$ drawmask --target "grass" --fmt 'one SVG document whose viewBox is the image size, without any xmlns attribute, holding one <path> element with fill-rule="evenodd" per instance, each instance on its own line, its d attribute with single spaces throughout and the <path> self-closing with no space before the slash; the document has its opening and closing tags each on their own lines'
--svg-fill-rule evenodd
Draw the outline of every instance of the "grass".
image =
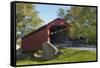
<svg viewBox="0 0 100 68">
<path fill-rule="evenodd" d="M 88 61 L 95 61 L 96 59 L 96 52 L 94 51 L 81 50 L 66 48 L 68 49 L 61 49 L 61 52 L 62 50 L 64 54 L 60 55 L 54 59 L 52 60 L 45 61 L 40 59 L 32 58 L 34 59 L 27 59 L 21 60 L 17 60 L 17 65 L 23 65 L 36 64 L 43 64 L 56 63 L 70 62 L 75 62 Z"/>
</svg>

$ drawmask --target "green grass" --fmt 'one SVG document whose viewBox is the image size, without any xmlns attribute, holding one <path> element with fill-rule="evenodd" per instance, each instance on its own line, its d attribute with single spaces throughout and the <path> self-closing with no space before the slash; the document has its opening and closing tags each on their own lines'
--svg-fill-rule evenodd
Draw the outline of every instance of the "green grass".
<svg viewBox="0 0 100 68">
<path fill-rule="evenodd" d="M 64 52 L 64 54 L 60 55 L 57 57 L 55 59 L 46 61 L 39 59 L 34 58 L 32 59 L 18 60 L 17 61 L 17 65 L 23 65 L 36 64 L 44 64 L 53 63 L 57 63 L 70 62 L 75 62 L 88 61 L 95 61 L 96 59 L 96 52 L 94 51 L 78 50 L 76 49 L 72 49 L 66 48 L 68 49 L 62 49 L 60 50 Z"/>
</svg>

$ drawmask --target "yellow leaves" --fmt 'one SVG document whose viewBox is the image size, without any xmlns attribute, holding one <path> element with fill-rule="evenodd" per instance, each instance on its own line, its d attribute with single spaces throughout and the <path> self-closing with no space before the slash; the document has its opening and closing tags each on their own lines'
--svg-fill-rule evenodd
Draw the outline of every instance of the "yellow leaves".
<svg viewBox="0 0 100 68">
<path fill-rule="evenodd" d="M 75 31 L 76 33 L 76 30 L 74 26 L 73 26 L 69 28 L 69 34 L 71 38 L 75 38 L 76 36 Z"/>
<path fill-rule="evenodd" d="M 79 6 L 75 7 L 72 7 L 70 13 L 72 16 L 76 16 L 79 15 L 80 11 L 81 13 L 81 8 L 83 7 L 77 7 Z"/>
<path fill-rule="evenodd" d="M 27 16 L 31 15 L 32 14 L 34 9 L 33 8 L 32 4 L 21 3 L 17 3 L 16 6 L 17 12 L 20 12 L 22 15 Z"/>
<path fill-rule="evenodd" d="M 22 27 L 23 26 L 23 22 L 18 22 L 17 25 L 18 27 Z"/>
</svg>

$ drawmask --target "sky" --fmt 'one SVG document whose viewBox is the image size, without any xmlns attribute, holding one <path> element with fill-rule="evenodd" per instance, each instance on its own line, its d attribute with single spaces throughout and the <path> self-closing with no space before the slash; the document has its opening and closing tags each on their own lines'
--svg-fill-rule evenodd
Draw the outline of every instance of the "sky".
<svg viewBox="0 0 100 68">
<path fill-rule="evenodd" d="M 39 17 L 44 21 L 44 24 L 46 24 L 57 18 L 57 12 L 59 8 L 68 9 L 66 10 L 70 9 L 70 6 L 57 5 L 53 5 L 43 4 L 35 4 L 36 8 L 36 9 L 39 13 Z"/>
</svg>

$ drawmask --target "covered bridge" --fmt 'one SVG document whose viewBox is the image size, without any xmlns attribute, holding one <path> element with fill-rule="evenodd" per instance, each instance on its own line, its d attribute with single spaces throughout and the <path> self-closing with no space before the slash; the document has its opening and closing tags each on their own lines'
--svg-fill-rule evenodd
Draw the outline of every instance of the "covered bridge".
<svg viewBox="0 0 100 68">
<path fill-rule="evenodd" d="M 42 46 L 44 42 L 49 41 L 53 44 L 60 44 L 65 42 L 66 40 L 66 32 L 67 34 L 66 30 L 68 30 L 68 28 L 70 25 L 62 19 L 58 18 L 56 19 L 51 22 L 47 24 L 32 32 L 22 38 L 22 48 L 24 52 L 28 52 L 36 50 L 42 49 Z"/>
</svg>

